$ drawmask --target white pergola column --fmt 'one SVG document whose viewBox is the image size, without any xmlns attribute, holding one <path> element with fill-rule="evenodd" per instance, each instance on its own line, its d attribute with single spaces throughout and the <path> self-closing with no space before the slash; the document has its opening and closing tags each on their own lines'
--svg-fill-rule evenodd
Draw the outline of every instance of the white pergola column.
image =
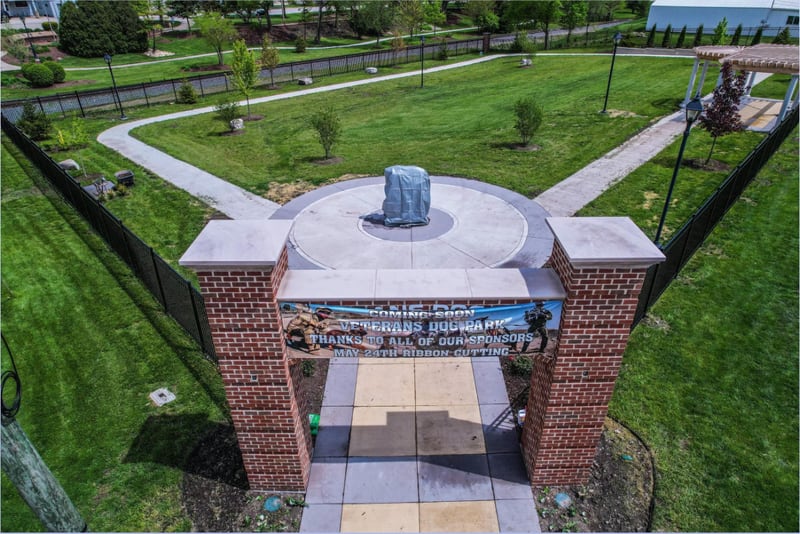
<svg viewBox="0 0 800 534">
<path fill-rule="evenodd" d="M 755 82 L 755 80 L 757 73 L 756 71 L 751 71 L 749 74 L 748 79 L 746 85 L 744 97 L 749 97 L 751 93 L 752 88 Z"/>
<path fill-rule="evenodd" d="M 696 79 L 697 72 L 699 64 L 699 58 L 695 57 L 693 66 L 689 82 L 686 92 L 684 100 L 681 102 L 680 107 L 685 108 L 689 101 L 693 90 Z"/>
<path fill-rule="evenodd" d="M 705 59 L 698 86 L 695 94 L 695 98 L 700 98 L 708 69 L 709 61 Z"/>
<path fill-rule="evenodd" d="M 783 120 L 787 112 L 789 103 L 791 99 L 792 95 L 797 87 L 798 81 L 798 75 L 796 74 L 791 76 L 792 77 L 783 102 L 781 110 L 776 122 L 776 127 Z"/>
</svg>

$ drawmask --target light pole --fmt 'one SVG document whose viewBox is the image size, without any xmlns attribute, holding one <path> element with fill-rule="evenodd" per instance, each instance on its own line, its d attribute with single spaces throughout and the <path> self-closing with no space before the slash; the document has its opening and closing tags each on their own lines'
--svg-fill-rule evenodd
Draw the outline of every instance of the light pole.
<svg viewBox="0 0 800 534">
<path fill-rule="evenodd" d="M 685 147 L 692 125 L 703 111 L 703 105 L 699 98 L 696 97 L 688 103 L 685 110 L 686 120 L 686 124 L 676 163 L 671 180 L 656 234 L 653 242 L 660 247 L 659 242 L 676 180 L 681 163 Z"/>
<path fill-rule="evenodd" d="M 34 59 L 34 62 L 39 63 L 39 59 L 37 54 L 33 43 L 31 39 L 31 35 L 26 25 L 25 19 L 25 15 L 20 15 L 20 19 L 22 23 L 28 39 L 30 48 Z"/>
<path fill-rule="evenodd" d="M 622 38 L 622 34 L 620 32 L 616 32 L 613 38 L 614 45 L 612 54 L 612 58 L 605 97 L 604 106 L 601 113 L 605 114 L 606 112 L 612 77 L 616 54 L 618 45 Z"/>
<path fill-rule="evenodd" d="M 420 88 L 424 87 L 424 46 L 425 40 L 424 36 L 420 36 L 421 46 L 421 69 L 420 76 L 421 74 L 420 83 Z"/>
<path fill-rule="evenodd" d="M 123 120 L 127 119 L 122 106 L 121 99 L 118 92 L 111 64 L 112 64 L 112 56 L 107 53 L 103 56 L 108 66 L 111 77 L 113 90 L 113 95 L 115 95 L 119 106 L 120 114 L 120 119 Z"/>
</svg>

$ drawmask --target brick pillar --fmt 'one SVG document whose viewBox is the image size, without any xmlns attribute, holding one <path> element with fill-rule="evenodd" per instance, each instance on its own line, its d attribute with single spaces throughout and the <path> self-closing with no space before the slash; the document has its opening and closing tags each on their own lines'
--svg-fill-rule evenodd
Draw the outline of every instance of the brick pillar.
<svg viewBox="0 0 800 534">
<path fill-rule="evenodd" d="M 251 489 L 282 491 L 305 491 L 310 465 L 311 438 L 307 423 L 303 418 L 296 399 L 282 333 L 276 293 L 287 268 L 286 241 L 292 221 L 248 221 L 216 220 L 209 223 L 180 260 L 180 264 L 197 271 L 228 402 Z"/>
<path fill-rule="evenodd" d="M 523 458 L 533 485 L 574 485 L 587 483 L 609 403 L 627 343 L 643 280 L 649 266 L 664 260 L 663 255 L 629 218 L 588 218 L 548 218 L 547 222 L 555 236 L 554 248 L 549 263 L 559 276 L 567 295 L 563 304 L 558 342 L 553 358 L 540 357 L 535 364 L 522 439 Z"/>
</svg>

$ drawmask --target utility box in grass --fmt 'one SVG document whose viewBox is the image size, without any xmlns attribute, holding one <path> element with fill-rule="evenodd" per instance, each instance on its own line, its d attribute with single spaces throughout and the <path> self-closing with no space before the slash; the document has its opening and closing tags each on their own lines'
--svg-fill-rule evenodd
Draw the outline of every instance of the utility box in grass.
<svg viewBox="0 0 800 534">
<path fill-rule="evenodd" d="M 419 167 L 411 166 L 397 165 L 385 168 L 385 198 L 383 202 L 384 226 L 409 226 L 426 225 L 429 221 L 428 215 L 430 207 L 430 180 L 427 171 Z"/>
</svg>

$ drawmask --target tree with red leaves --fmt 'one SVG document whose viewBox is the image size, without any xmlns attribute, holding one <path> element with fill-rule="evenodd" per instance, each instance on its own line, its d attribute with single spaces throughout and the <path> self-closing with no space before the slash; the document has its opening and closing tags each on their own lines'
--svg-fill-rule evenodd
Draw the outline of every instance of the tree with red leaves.
<svg viewBox="0 0 800 534">
<path fill-rule="evenodd" d="M 714 89 L 712 102 L 705 109 L 699 120 L 700 126 L 709 132 L 712 137 L 712 145 L 704 165 L 708 164 L 716 144 L 717 138 L 731 133 L 743 130 L 744 126 L 739 115 L 739 106 L 741 99 L 745 93 L 745 86 L 747 74 L 744 70 L 735 74 L 730 63 L 724 62 L 721 68 L 721 83 Z"/>
</svg>

